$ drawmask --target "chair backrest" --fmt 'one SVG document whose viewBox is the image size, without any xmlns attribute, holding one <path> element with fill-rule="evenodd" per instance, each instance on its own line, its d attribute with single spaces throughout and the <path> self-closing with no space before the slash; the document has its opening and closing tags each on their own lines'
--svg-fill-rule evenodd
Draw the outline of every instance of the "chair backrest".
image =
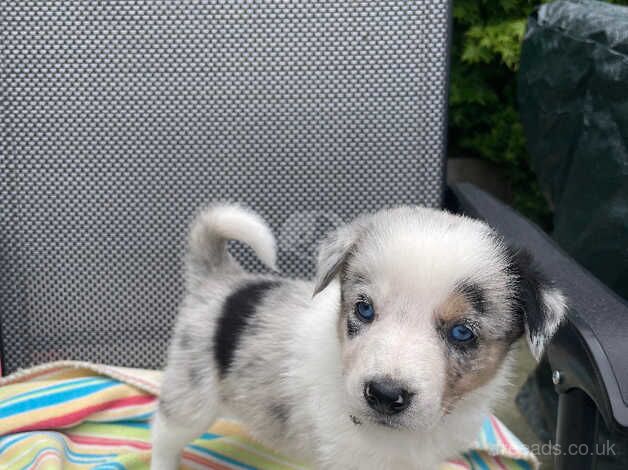
<svg viewBox="0 0 628 470">
<path fill-rule="evenodd" d="M 0 167 L 1 221 L 1 323 L 5 371 L 56 359 L 79 359 L 141 367 L 160 367 L 182 290 L 181 261 L 188 222 L 199 206 L 215 200 L 238 201 L 259 211 L 275 227 L 280 249 L 280 267 L 285 274 L 305 276 L 312 274 L 314 246 L 323 232 L 361 212 L 403 203 L 441 204 L 445 145 L 449 0 L 397 1 L 236 1 L 205 2 L 178 0 L 101 2 L 84 0 L 44 2 L 15 0 L 0 5 L 3 38 L 2 99 L 4 109 Z M 249 251 L 237 249 L 248 268 L 257 268 Z"/>
</svg>

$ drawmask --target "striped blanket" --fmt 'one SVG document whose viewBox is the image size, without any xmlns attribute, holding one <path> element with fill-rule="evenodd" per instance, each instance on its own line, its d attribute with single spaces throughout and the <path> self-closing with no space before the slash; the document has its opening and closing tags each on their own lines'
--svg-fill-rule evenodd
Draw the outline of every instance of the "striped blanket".
<svg viewBox="0 0 628 470">
<path fill-rule="evenodd" d="M 159 372 L 106 366 L 77 362 L 58 362 L 37 367 L 0 379 L 0 469 L 118 469 L 147 469 L 150 461 L 149 420 L 154 411 L 161 376 Z M 186 448 L 182 456 L 182 469 L 304 469 L 303 465 L 277 454 L 253 441 L 239 424 L 220 420 L 205 434 Z M 443 463 L 440 470 L 469 469 L 504 469 L 535 470 L 538 466 L 537 461 L 514 436 L 494 417 L 488 417 L 481 431 L 475 448 L 456 459 Z"/>
</svg>

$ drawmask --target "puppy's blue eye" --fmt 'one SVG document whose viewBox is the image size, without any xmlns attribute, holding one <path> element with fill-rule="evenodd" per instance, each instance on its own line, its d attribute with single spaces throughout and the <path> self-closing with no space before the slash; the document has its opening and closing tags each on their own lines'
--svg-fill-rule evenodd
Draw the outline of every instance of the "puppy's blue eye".
<svg viewBox="0 0 628 470">
<path fill-rule="evenodd" d="M 371 322 L 374 318 L 375 313 L 373 306 L 368 302 L 364 301 L 360 301 L 355 304 L 355 311 L 357 316 L 363 321 L 367 322 Z"/>
<path fill-rule="evenodd" d="M 452 327 L 449 331 L 449 338 L 454 342 L 460 342 L 458 343 L 469 342 L 475 338 L 475 334 L 470 328 L 463 324 L 457 324 Z"/>
</svg>

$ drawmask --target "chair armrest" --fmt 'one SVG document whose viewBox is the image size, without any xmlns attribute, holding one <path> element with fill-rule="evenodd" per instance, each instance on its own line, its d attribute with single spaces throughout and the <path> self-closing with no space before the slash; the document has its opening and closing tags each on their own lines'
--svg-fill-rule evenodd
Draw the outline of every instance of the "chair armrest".
<svg viewBox="0 0 628 470">
<path fill-rule="evenodd" d="M 533 255 L 538 268 L 566 294 L 569 305 L 568 320 L 559 330 L 549 346 L 547 352 L 552 369 L 560 371 L 561 377 L 556 390 L 562 394 L 572 389 L 582 389 L 594 402 L 609 429 L 622 433 L 628 433 L 628 304 L 565 253 L 560 247 L 537 226 L 506 205 L 469 183 L 460 183 L 451 186 L 446 199 L 447 208 L 485 221 L 505 237 L 506 242 L 514 246 L 528 249 Z"/>
</svg>

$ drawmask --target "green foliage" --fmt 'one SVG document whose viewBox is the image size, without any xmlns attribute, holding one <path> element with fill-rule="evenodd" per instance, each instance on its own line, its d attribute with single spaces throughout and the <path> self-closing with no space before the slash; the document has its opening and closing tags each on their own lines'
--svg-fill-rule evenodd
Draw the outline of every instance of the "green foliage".
<svg viewBox="0 0 628 470">
<path fill-rule="evenodd" d="M 550 212 L 538 186 L 535 176 L 530 167 L 521 125 L 516 107 L 516 78 L 521 44 L 525 30 L 526 18 L 540 1 L 512 0 L 454 0 L 454 36 L 451 72 L 449 140 L 450 144 L 450 155 L 479 157 L 495 163 L 502 169 L 513 194 L 513 202 L 517 209 L 547 228 L 550 220 Z"/>
<path fill-rule="evenodd" d="M 540 0 L 454 0 L 454 33 L 451 69 L 449 134 L 450 155 L 478 157 L 494 162 L 502 169 L 513 194 L 513 203 L 517 209 L 546 228 L 551 225 L 551 214 L 530 166 L 516 104 L 516 77 L 521 46 L 528 16 L 536 6 L 544 2 Z M 611 3 L 628 4 L 628 0 L 616 0 Z"/>
<path fill-rule="evenodd" d="M 468 63 L 490 63 L 497 57 L 510 69 L 515 69 L 519 59 L 518 53 L 525 30 L 525 20 L 514 19 L 497 24 L 492 24 L 484 26 L 476 25 L 469 28 L 466 33 L 467 40 L 462 55 L 462 60 Z"/>
</svg>

